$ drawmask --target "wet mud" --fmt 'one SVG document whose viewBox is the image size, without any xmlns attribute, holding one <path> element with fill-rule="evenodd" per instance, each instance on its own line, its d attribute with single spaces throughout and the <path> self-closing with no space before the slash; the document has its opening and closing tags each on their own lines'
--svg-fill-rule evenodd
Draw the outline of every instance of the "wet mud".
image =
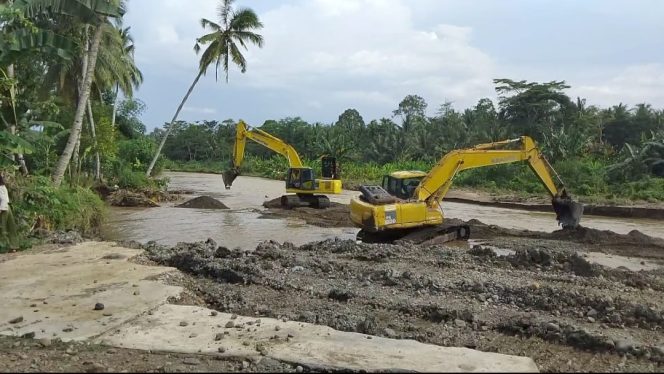
<svg viewBox="0 0 664 374">
<path fill-rule="evenodd" d="M 456 242 L 448 245 L 364 244 L 349 240 L 329 240 L 297 246 L 288 243 L 264 242 L 252 251 L 231 250 L 213 241 L 167 247 L 149 243 L 143 246 L 146 260 L 178 268 L 190 277 L 188 286 L 206 305 L 224 312 L 271 317 L 322 324 L 344 331 L 352 331 L 400 339 L 411 339 L 444 346 L 465 346 L 481 350 L 532 357 L 543 371 L 660 371 L 664 353 L 660 331 L 664 324 L 664 273 L 662 269 L 635 272 L 620 268 L 614 269 L 589 262 L 584 255 L 594 244 L 556 239 L 517 238 L 495 234 L 486 244 L 465 246 Z M 509 254 L 502 255 L 491 249 L 493 245 L 509 249 Z"/>
<path fill-rule="evenodd" d="M 180 208 L 199 209 L 230 209 L 225 204 L 218 200 L 208 196 L 202 196 L 195 198 L 176 206 L 176 207 Z"/>
</svg>

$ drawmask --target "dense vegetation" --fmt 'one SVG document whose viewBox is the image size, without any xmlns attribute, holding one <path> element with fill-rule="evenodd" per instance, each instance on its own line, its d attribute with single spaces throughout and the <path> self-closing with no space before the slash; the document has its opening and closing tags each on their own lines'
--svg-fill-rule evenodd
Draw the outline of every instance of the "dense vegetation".
<svg viewBox="0 0 664 374">
<path fill-rule="evenodd" d="M 495 81 L 499 100 L 482 99 L 473 107 L 460 111 L 448 103 L 440 105 L 434 116 L 427 115 L 428 105 L 423 98 L 413 94 L 405 97 L 389 117 L 366 122 L 357 110 L 347 109 L 334 124 L 308 123 L 298 118 L 265 121 L 260 128 L 291 143 L 313 168 L 321 155 L 334 155 L 342 162 L 342 177 L 348 186 L 369 182 L 378 182 L 383 175 L 394 170 L 412 169 L 429 170 L 442 155 L 452 150 L 481 143 L 515 138 L 524 135 L 533 137 L 574 194 L 584 196 L 586 200 L 620 200 L 624 199 L 658 201 L 664 200 L 664 112 L 642 103 L 630 109 L 622 104 L 607 108 L 586 105 L 585 99 L 572 100 L 564 91 L 569 87 L 563 82 L 539 83 L 501 79 Z M 206 121 L 195 123 L 176 122 L 172 127 L 170 139 L 163 148 L 168 161 L 165 167 L 176 170 L 219 172 L 227 167 L 234 139 L 234 120 Z M 543 194 L 544 190 L 532 172 L 525 165 L 512 164 L 468 171 L 461 174 L 455 183 L 460 185 L 530 194 Z M 287 168 L 286 161 L 260 145 L 250 143 L 247 149 L 248 158 L 243 167 L 245 173 L 282 179 Z M 161 139 L 163 130 L 157 129 L 150 135 Z"/>
</svg>

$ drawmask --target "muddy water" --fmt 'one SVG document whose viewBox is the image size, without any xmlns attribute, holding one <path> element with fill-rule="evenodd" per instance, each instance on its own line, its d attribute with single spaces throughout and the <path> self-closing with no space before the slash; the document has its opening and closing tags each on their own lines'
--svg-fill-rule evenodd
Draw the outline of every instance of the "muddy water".
<svg viewBox="0 0 664 374">
<path fill-rule="evenodd" d="M 194 192 L 193 196 L 207 195 L 217 198 L 229 207 L 229 211 L 213 211 L 176 208 L 171 205 L 148 209 L 113 208 L 104 232 L 105 240 L 135 240 L 141 242 L 152 240 L 168 245 L 180 242 L 191 242 L 211 238 L 226 246 L 251 249 L 264 240 L 288 241 L 298 244 L 335 237 L 353 239 L 358 230 L 351 228 L 323 228 L 309 226 L 297 219 L 259 219 L 263 201 L 280 197 L 284 191 L 284 182 L 250 177 L 238 177 L 231 190 L 225 190 L 221 175 L 190 173 L 166 173 L 170 180 L 169 188 L 173 190 L 190 190 Z M 533 212 L 449 202 L 443 202 L 443 208 L 447 218 L 477 219 L 485 223 L 511 228 L 551 232 L 558 229 L 554 213 Z M 622 219 L 586 216 L 581 220 L 584 226 L 625 234 L 634 229 L 652 236 L 664 237 L 664 226 L 660 220 Z M 331 196 L 332 201 L 348 204 L 350 198 L 358 194 L 354 191 L 346 191 L 341 195 Z"/>
<path fill-rule="evenodd" d="M 358 230 L 351 228 L 321 228 L 309 226 L 303 221 L 295 219 L 259 219 L 263 201 L 281 196 L 285 190 L 283 182 L 251 177 L 238 177 L 230 190 L 225 190 L 221 175 L 189 173 L 166 173 L 170 179 L 169 190 L 191 190 L 194 194 L 190 198 L 203 195 L 209 195 L 223 202 L 231 210 L 203 210 L 176 208 L 172 205 L 146 209 L 113 208 L 103 233 L 104 238 L 108 240 L 134 240 L 144 243 L 151 240 L 167 245 L 173 245 L 179 242 L 193 242 L 212 238 L 220 244 L 231 248 L 254 249 L 258 243 L 267 240 L 274 240 L 278 242 L 290 242 L 299 245 L 314 241 L 337 237 L 345 239 L 354 239 Z M 344 197 L 333 197 L 333 201 L 344 202 Z"/>
</svg>

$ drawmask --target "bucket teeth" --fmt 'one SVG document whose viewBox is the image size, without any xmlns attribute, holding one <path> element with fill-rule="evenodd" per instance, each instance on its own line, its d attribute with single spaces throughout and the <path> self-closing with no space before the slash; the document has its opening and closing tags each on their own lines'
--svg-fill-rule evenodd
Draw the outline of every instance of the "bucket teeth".
<svg viewBox="0 0 664 374">
<path fill-rule="evenodd" d="M 560 225 L 565 229 L 572 229 L 578 227 L 583 213 L 583 205 L 574 201 L 568 197 L 555 197 L 552 202 L 554 210 L 557 216 L 556 218 Z"/>
<path fill-rule="evenodd" d="M 240 174 L 235 170 L 231 169 L 226 171 L 225 170 L 222 174 L 222 178 L 226 189 L 230 189 L 231 186 L 233 182 L 237 177 Z"/>
</svg>

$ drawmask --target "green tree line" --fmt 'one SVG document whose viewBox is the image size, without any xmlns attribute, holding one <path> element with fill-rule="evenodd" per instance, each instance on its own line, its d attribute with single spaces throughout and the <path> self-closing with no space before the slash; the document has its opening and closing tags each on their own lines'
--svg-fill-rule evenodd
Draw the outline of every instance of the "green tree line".
<svg viewBox="0 0 664 374">
<path fill-rule="evenodd" d="M 481 143 L 514 138 L 524 135 L 533 137 L 547 157 L 561 174 L 571 190 L 580 195 L 664 200 L 664 110 L 654 108 L 648 104 L 640 104 L 630 108 L 622 104 L 604 108 L 586 104 L 586 99 L 569 97 L 565 92 L 570 87 L 561 81 L 543 83 L 497 79 L 494 84 L 499 101 L 483 98 L 470 108 L 458 110 L 450 103 L 443 103 L 436 108 L 434 115 L 429 115 L 429 105 L 421 96 L 407 95 L 389 116 L 367 122 L 356 109 L 343 111 L 335 123 L 309 123 L 298 117 L 264 121 L 259 127 L 293 145 L 303 157 L 313 162 L 322 155 L 336 156 L 341 162 L 342 177 L 353 182 L 376 182 L 380 176 L 371 170 L 387 172 L 405 165 L 428 169 L 447 152 Z M 235 119 L 221 122 L 207 121 L 192 123 L 178 122 L 173 125 L 170 138 L 164 148 L 164 154 L 170 161 L 207 163 L 216 162 L 215 169 L 225 168 L 232 151 Z M 465 172 L 458 180 L 459 184 L 480 187 L 493 187 L 534 193 L 543 191 L 528 170 L 519 165 L 505 165 Z M 258 168 L 265 174 L 281 176 L 287 165 L 269 150 L 250 142 L 246 151 L 259 160 L 251 161 L 247 171 Z M 150 136 L 161 139 L 163 130 L 157 128 Z"/>
</svg>

